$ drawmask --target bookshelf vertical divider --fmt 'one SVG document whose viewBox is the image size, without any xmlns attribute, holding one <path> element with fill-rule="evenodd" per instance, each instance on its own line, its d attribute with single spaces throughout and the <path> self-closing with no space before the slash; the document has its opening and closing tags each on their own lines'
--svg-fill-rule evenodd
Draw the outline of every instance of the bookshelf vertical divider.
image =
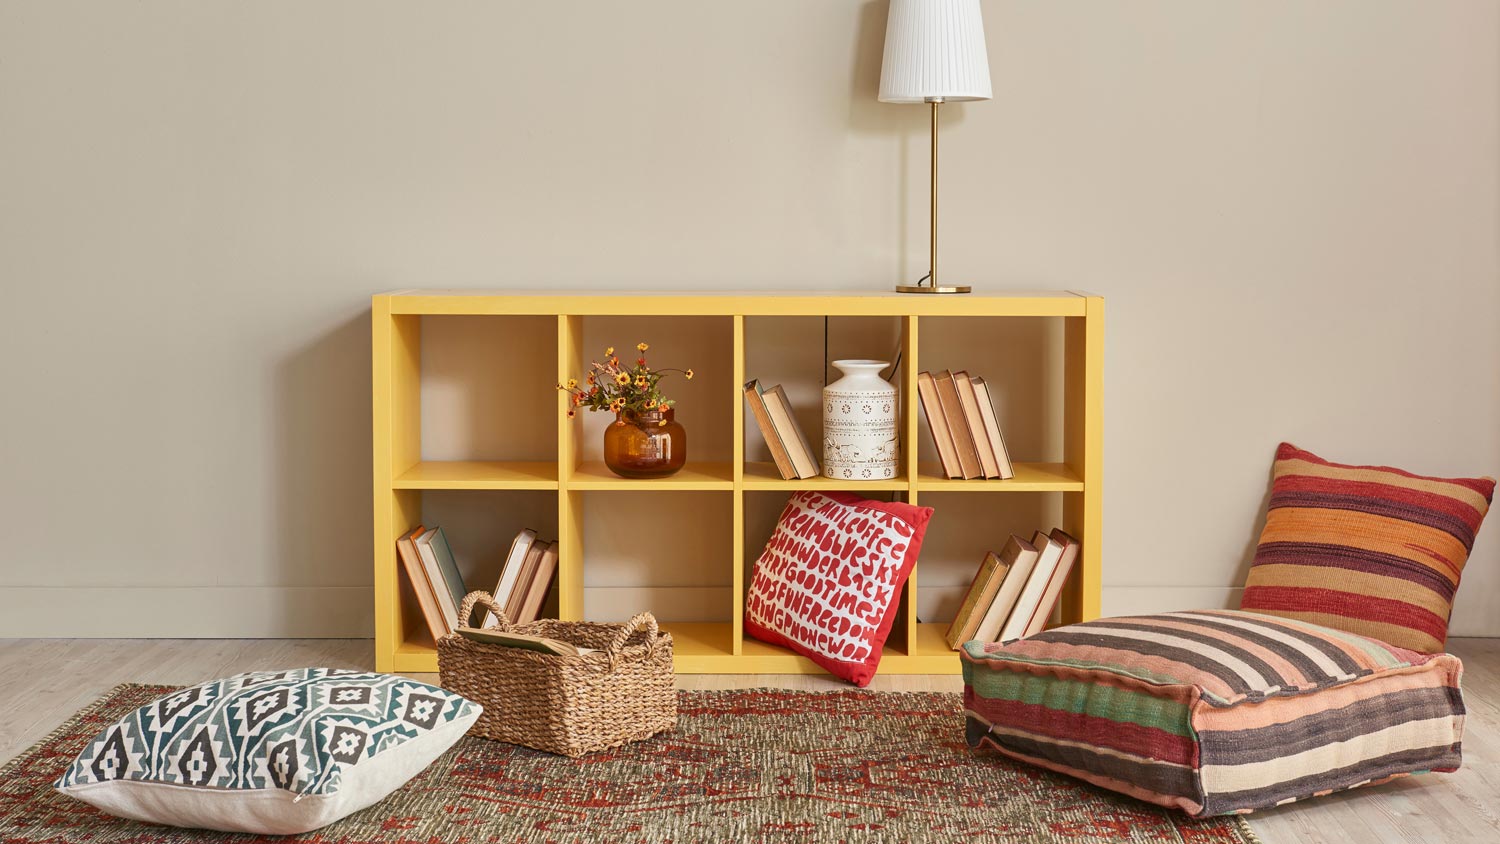
<svg viewBox="0 0 1500 844">
<path fill-rule="evenodd" d="M 377 671 L 436 672 L 436 653 L 397 558 L 394 539 L 422 522 L 423 490 L 528 490 L 555 494 L 559 544 L 557 614 L 562 619 L 579 620 L 584 614 L 585 517 L 585 494 L 610 491 L 716 491 L 730 495 L 730 619 L 714 623 L 663 623 L 676 639 L 676 670 L 691 673 L 816 673 L 822 670 L 805 658 L 744 636 L 742 620 L 745 590 L 753 559 L 746 554 L 746 494 L 812 489 L 894 493 L 918 504 L 924 493 L 1060 493 L 1064 528 L 1082 541 L 1082 555 L 1062 599 L 1064 622 L 1098 617 L 1101 592 L 1103 299 L 1069 291 L 960 296 L 836 293 L 651 293 L 647 294 L 405 290 L 372 297 L 372 380 L 374 591 Z M 584 370 L 583 325 L 586 317 L 679 316 L 728 318 L 733 378 L 722 400 L 729 404 L 731 439 L 728 463 L 690 461 L 682 473 L 662 480 L 628 480 L 581 461 L 578 426 L 566 419 L 567 397 L 557 393 L 556 460 L 543 462 L 425 461 L 421 453 L 422 318 L 445 315 L 548 317 L 556 320 L 557 375 L 560 382 Z M 900 371 L 902 478 L 865 484 L 820 478 L 784 480 L 767 464 L 746 462 L 746 432 L 741 387 L 747 379 L 747 320 L 798 316 L 898 317 L 903 353 Z M 922 320 L 929 317 L 976 319 L 1007 317 L 1063 318 L 1063 463 L 1018 463 L 1012 480 L 949 480 L 935 467 L 918 462 L 921 427 L 916 375 L 921 369 Z M 920 563 L 908 584 L 879 670 L 888 673 L 957 673 L 960 660 L 943 642 L 946 623 L 918 622 L 914 597 L 924 588 Z"/>
<path fill-rule="evenodd" d="M 568 481 L 575 465 L 578 442 L 577 426 L 565 415 L 568 408 L 568 394 L 557 390 L 558 462 L 555 476 L 559 479 L 558 510 L 559 553 L 558 562 L 558 587 L 559 617 L 565 619 L 581 619 L 583 611 L 583 505 L 581 493 L 568 489 Z M 557 331 L 558 343 L 558 382 L 562 383 L 583 370 L 582 321 L 580 317 L 559 314 Z"/>
<path fill-rule="evenodd" d="M 900 408 L 905 427 L 899 431 L 907 483 L 906 499 L 909 504 L 918 505 L 920 496 L 917 488 L 919 449 L 919 427 L 918 416 L 921 412 L 917 387 L 917 373 L 921 371 L 919 359 L 919 318 L 909 315 L 903 318 Z M 908 653 L 912 653 L 920 631 L 914 602 L 919 575 L 920 561 L 910 574 L 907 587 L 902 591 L 906 611 L 897 620 L 905 624 L 904 641 L 908 643 Z"/>
<path fill-rule="evenodd" d="M 746 584 L 744 566 L 745 521 L 744 478 L 744 454 L 745 450 L 744 413 L 731 412 L 732 436 L 731 474 L 735 490 L 732 496 L 731 563 L 731 589 L 730 650 L 732 655 L 738 657 L 743 653 L 743 619 Z M 743 400 L 743 385 L 746 381 L 746 353 L 745 318 L 741 313 L 732 316 L 733 357 L 730 399 L 737 411 Z"/>
</svg>

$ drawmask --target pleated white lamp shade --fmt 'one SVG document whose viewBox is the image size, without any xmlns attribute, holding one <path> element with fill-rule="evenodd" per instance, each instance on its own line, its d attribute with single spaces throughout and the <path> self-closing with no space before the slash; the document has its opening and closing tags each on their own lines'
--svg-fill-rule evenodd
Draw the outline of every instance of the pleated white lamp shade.
<svg viewBox="0 0 1500 844">
<path fill-rule="evenodd" d="M 986 100 L 993 97 L 979 0 L 890 0 L 879 94 L 879 101 L 893 103 L 920 103 L 939 98 L 946 101 Z"/>
</svg>

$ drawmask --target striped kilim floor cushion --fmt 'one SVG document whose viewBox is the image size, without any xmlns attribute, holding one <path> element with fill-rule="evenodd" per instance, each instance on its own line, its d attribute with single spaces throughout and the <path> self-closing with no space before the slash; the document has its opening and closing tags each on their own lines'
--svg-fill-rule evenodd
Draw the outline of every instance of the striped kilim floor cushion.
<svg viewBox="0 0 1500 844">
<path fill-rule="evenodd" d="M 1104 619 L 1058 628 L 1008 644 L 966 642 L 963 656 L 968 742 L 1195 816 L 1245 812 L 1419 772 L 1457 770 L 1464 711 L 1459 685 L 1462 665 L 1453 655 L 1417 653 L 1311 623 L 1227 609 Z"/>
</svg>

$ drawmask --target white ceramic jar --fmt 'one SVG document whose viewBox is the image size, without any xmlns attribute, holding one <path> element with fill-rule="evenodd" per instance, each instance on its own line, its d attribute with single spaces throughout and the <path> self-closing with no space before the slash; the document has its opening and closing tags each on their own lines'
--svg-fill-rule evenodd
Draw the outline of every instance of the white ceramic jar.
<svg viewBox="0 0 1500 844">
<path fill-rule="evenodd" d="M 897 436 L 897 389 L 878 375 L 890 363 L 876 360 L 839 360 L 831 362 L 844 376 L 823 390 L 824 423 L 823 472 L 827 478 L 853 481 L 890 479 L 896 477 L 899 460 L 899 446 Z"/>
</svg>

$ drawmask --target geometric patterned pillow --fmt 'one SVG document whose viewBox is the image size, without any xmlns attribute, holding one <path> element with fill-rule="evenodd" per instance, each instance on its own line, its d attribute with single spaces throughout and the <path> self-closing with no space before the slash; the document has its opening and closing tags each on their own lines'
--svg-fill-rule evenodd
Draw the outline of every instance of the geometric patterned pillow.
<svg viewBox="0 0 1500 844">
<path fill-rule="evenodd" d="M 377 802 L 430 764 L 468 731 L 483 707 L 443 689 L 397 676 L 333 669 L 311 669 L 243 674 L 178 691 L 123 717 L 96 736 L 54 785 L 59 791 L 116 816 L 166 825 L 275 835 L 308 832 Z"/>
<path fill-rule="evenodd" d="M 1449 479 L 1420 476 L 1388 467 L 1339 465 L 1283 442 L 1277 452 L 1267 519 L 1239 608 L 1311 622 L 1378 639 L 1392 645 L 1427 653 L 1443 651 L 1453 599 L 1474 540 L 1492 499 L 1496 481 L 1490 478 Z"/>
</svg>

